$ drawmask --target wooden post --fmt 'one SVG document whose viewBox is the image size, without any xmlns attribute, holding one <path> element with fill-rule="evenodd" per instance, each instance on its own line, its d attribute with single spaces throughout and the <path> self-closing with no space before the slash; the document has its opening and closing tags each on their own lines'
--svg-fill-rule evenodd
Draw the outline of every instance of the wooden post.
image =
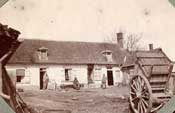
<svg viewBox="0 0 175 113">
<path fill-rule="evenodd" d="M 1 58 L 0 59 L 0 96 L 2 94 L 3 96 L 3 78 L 2 80 L 3 69 L 2 71 L 3 66 L 2 62 L 13 52 L 10 51 Z"/>
<path fill-rule="evenodd" d="M 3 56 L 0 60 L 0 96 L 1 96 L 5 99 L 10 100 L 10 96 L 3 93 L 3 86 L 4 88 L 3 83 L 3 74 L 2 76 L 3 72 L 3 68 L 4 64 L 3 66 L 4 60 L 5 62 L 7 57 L 8 59 L 8 56 L 13 52 L 9 51 L 8 53 Z"/>
<path fill-rule="evenodd" d="M 2 63 L 0 63 L 0 93 L 1 95 L 3 91 L 3 87 L 2 74 Z"/>
<path fill-rule="evenodd" d="M 169 91 L 170 90 L 169 87 L 169 82 L 172 72 L 173 68 L 173 64 L 171 63 L 169 67 L 169 69 L 168 73 L 169 71 L 167 80 L 166 84 L 165 89 Z"/>
<path fill-rule="evenodd" d="M 3 82 L 2 73 L 3 75 L 2 67 L 2 63 L 0 61 L 0 96 L 1 96 L 6 99 L 9 100 L 10 98 L 11 97 L 3 93 Z"/>
</svg>

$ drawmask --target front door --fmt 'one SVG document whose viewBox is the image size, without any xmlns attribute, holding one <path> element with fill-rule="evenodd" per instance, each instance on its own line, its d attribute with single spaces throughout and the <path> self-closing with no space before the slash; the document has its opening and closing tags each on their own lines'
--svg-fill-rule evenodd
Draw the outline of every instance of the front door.
<svg viewBox="0 0 175 113">
<path fill-rule="evenodd" d="M 43 77 L 46 72 L 46 68 L 40 68 L 40 89 L 43 89 Z"/>
<path fill-rule="evenodd" d="M 113 76 L 113 72 L 111 71 L 107 71 L 107 75 L 108 83 L 109 87 L 111 85 L 114 85 Z"/>
</svg>

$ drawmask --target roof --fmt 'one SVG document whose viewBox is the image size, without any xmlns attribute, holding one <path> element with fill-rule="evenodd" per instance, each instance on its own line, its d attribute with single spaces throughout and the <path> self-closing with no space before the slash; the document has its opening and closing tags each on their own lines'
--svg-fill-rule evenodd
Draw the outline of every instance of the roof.
<svg viewBox="0 0 175 113">
<path fill-rule="evenodd" d="M 163 49 L 157 48 L 159 49 L 155 49 L 150 51 L 138 51 L 134 52 L 134 54 L 127 57 L 126 59 L 127 59 L 123 66 L 123 67 L 127 67 L 132 65 L 132 66 L 137 62 L 139 62 L 140 66 L 141 64 L 143 69 L 144 67 L 146 71 L 149 72 L 150 72 L 150 71 L 153 65 L 155 67 L 152 69 L 152 73 L 156 74 L 157 73 L 162 74 L 160 73 L 164 74 L 162 73 L 167 73 L 169 72 L 169 68 L 172 62 L 166 55 L 162 50 Z"/>
<path fill-rule="evenodd" d="M 122 67 L 125 67 L 134 66 L 135 62 L 136 62 L 136 58 L 134 54 L 136 53 L 130 53 L 130 55 L 128 51 L 128 55 L 126 55 L 125 59 L 124 57 L 124 62 Z"/>
<path fill-rule="evenodd" d="M 136 56 L 143 68 L 145 68 L 146 72 L 148 72 L 149 75 L 150 72 L 153 74 L 169 74 L 171 63 L 171 61 L 162 50 L 163 49 L 158 48 L 160 49 L 155 49 L 150 51 L 146 51 L 136 52 Z M 153 69 L 152 67 L 153 65 Z M 152 72 L 151 71 L 152 70 Z"/>
<path fill-rule="evenodd" d="M 136 52 L 136 56 L 138 60 L 139 59 L 142 63 L 144 65 L 168 65 L 172 62 L 171 61 L 162 50 L 161 48 L 157 48 L 159 49 L 155 49 L 150 51 L 140 51 Z"/>
<path fill-rule="evenodd" d="M 26 39 L 20 46 L 9 61 L 8 63 L 11 64 L 35 64 L 46 63 L 51 64 L 49 63 L 56 64 L 114 64 L 119 65 L 123 63 L 124 56 L 126 55 L 126 51 L 120 48 L 117 44 L 109 43 L 105 43 L 85 42 L 81 42 L 61 41 L 54 41 L 42 40 L 38 40 Z M 37 59 L 37 50 L 42 47 L 44 47 L 48 49 L 48 60 L 42 61 Z M 111 51 L 112 53 L 113 61 L 111 62 L 107 62 L 107 60 L 102 53 L 102 52 L 106 50 Z"/>
</svg>

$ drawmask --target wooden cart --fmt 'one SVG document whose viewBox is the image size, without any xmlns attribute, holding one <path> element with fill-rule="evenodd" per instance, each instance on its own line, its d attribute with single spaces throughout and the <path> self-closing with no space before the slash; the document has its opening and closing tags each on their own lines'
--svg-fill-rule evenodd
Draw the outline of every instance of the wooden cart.
<svg viewBox="0 0 175 113">
<path fill-rule="evenodd" d="M 139 51 L 135 53 L 135 56 L 136 60 L 134 66 L 133 75 L 131 79 L 130 80 L 130 93 L 129 100 L 130 106 L 133 112 L 136 113 L 150 113 L 155 112 L 160 108 L 162 107 L 164 103 L 165 103 L 171 98 L 171 94 L 169 92 L 168 87 L 168 83 L 172 70 L 173 66 L 171 61 L 164 53 L 161 49 L 154 49 L 156 50 L 146 51 Z"/>
<path fill-rule="evenodd" d="M 12 56 L 13 54 L 19 46 L 21 42 L 19 40 L 18 42 L 18 37 L 20 33 L 20 32 L 12 28 L 10 28 L 6 25 L 2 25 L 0 22 L 0 95 L 3 99 L 12 109 L 15 113 L 30 113 L 30 112 L 27 106 L 18 93 L 17 91 L 16 93 L 16 88 L 7 72 L 6 68 L 5 67 L 7 63 Z M 5 107 L 4 109 L 6 109 Z"/>
</svg>

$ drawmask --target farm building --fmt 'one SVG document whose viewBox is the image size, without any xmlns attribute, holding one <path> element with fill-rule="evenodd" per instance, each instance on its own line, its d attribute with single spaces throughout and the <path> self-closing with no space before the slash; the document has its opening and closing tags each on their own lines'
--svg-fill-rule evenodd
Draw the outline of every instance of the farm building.
<svg viewBox="0 0 175 113">
<path fill-rule="evenodd" d="M 100 87 L 103 75 L 105 75 L 107 82 L 106 81 L 107 86 L 116 85 L 121 82 L 123 77 L 119 66 L 123 63 L 124 56 L 126 55 L 126 51 L 122 47 L 121 38 L 123 34 L 119 33 L 118 41 L 121 42 L 117 44 L 107 43 L 83 42 L 54 41 L 40 40 L 36 40 L 26 39 L 20 46 L 9 61 L 6 67 L 7 67 L 8 73 L 15 79 L 17 86 L 26 86 L 24 87 L 30 86 L 30 88 L 39 89 L 43 89 L 43 74 L 47 73 L 49 80 L 49 84 L 53 84 L 57 86 L 68 85 L 72 84 L 75 77 L 76 77 L 82 86 Z"/>
<path fill-rule="evenodd" d="M 144 68 L 144 72 L 147 75 L 153 74 L 155 76 L 153 76 L 151 81 L 157 82 L 158 85 L 159 81 L 161 84 L 162 80 L 165 84 L 167 80 L 168 82 L 169 80 L 168 84 L 169 83 L 168 87 L 171 92 L 173 90 L 172 86 L 173 80 L 172 81 L 173 77 L 171 74 L 168 76 L 170 76 L 168 80 L 165 77 L 161 78 L 163 76 L 167 74 L 168 72 L 166 71 L 170 71 L 171 72 L 172 69 L 170 68 L 173 63 L 172 62 L 168 57 L 163 51 L 161 48 L 159 48 L 153 49 L 153 45 L 151 43 L 149 46 L 149 50 L 145 50 L 141 51 L 140 50 L 132 53 L 132 55 L 127 55 L 127 58 L 126 56 L 125 61 L 121 69 L 123 71 L 123 75 L 126 76 L 128 76 L 129 79 L 133 77 L 135 73 L 138 73 L 143 74 L 143 73 L 137 72 L 135 72 L 134 68 L 137 68 L 135 67 L 138 62 L 142 64 L 142 65 L 140 66 Z M 153 65 L 156 65 L 154 68 Z M 159 78 L 158 78 L 159 75 L 161 77 Z M 158 77 L 156 78 L 156 79 L 153 77 Z"/>
</svg>

